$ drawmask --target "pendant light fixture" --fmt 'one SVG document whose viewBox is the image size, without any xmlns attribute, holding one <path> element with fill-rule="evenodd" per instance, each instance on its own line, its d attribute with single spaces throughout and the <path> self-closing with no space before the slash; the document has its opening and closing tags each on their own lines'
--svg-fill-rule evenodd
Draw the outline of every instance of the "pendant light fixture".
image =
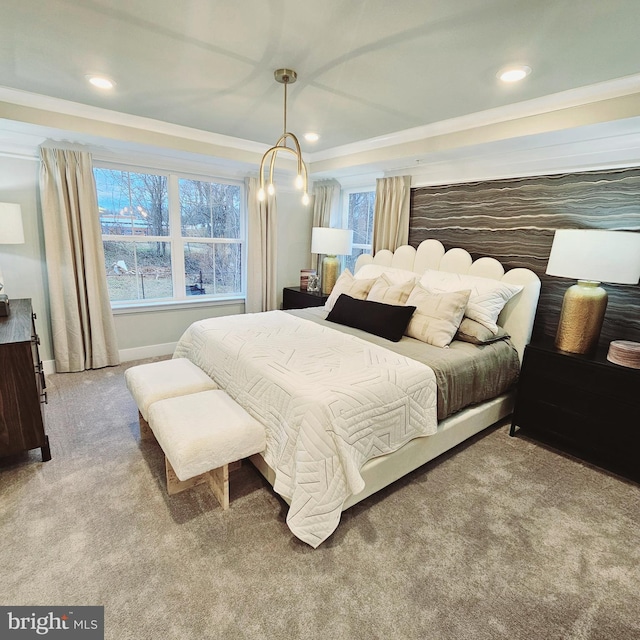
<svg viewBox="0 0 640 640">
<path fill-rule="evenodd" d="M 299 143 L 297 138 L 294 134 L 287 131 L 287 86 L 296 82 L 298 74 L 292 69 L 277 69 L 274 73 L 275 80 L 284 85 L 284 120 L 283 133 L 275 145 L 268 150 L 263 156 L 260 165 L 260 188 L 258 192 L 258 200 L 264 201 L 267 193 L 272 196 L 275 192 L 273 180 L 274 169 L 277 155 L 279 151 L 285 151 L 297 157 L 297 175 L 295 181 L 296 188 L 303 190 L 302 204 L 309 205 L 307 168 L 303 160 Z M 265 173 L 267 162 L 269 162 L 268 181 L 265 181 Z M 293 148 L 286 145 L 289 138 L 293 144 Z"/>
</svg>

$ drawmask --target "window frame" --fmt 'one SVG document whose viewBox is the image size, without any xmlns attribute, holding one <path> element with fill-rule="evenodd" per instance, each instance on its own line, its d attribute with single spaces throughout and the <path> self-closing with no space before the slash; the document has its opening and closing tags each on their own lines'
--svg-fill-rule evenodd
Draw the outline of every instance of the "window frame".
<svg viewBox="0 0 640 640">
<path fill-rule="evenodd" d="M 93 168 L 132 173 L 140 173 L 167 177 L 167 199 L 169 232 L 167 236 L 136 236 L 101 234 L 101 241 L 132 242 L 165 242 L 169 244 L 172 276 L 173 297 L 163 298 L 139 299 L 118 301 L 110 300 L 112 312 L 124 312 L 149 309 L 174 308 L 182 306 L 197 307 L 246 300 L 247 266 L 247 218 L 246 189 L 244 181 L 212 175 L 168 169 L 162 169 L 94 159 Z M 182 236 L 179 184 L 180 179 L 190 180 L 237 186 L 240 190 L 240 229 L 238 238 L 215 238 Z M 185 261 L 184 256 L 185 244 L 194 242 L 212 245 L 219 244 L 239 244 L 241 253 L 241 292 L 229 294 L 209 294 L 190 296 L 186 293 Z"/>
</svg>

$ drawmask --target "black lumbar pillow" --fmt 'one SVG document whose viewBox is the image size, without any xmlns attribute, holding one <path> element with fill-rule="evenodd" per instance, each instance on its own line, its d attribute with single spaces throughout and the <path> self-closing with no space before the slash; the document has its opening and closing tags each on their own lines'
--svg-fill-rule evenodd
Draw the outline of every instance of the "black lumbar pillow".
<svg viewBox="0 0 640 640">
<path fill-rule="evenodd" d="M 401 339 L 416 308 L 415 306 L 408 306 L 392 305 L 366 300 L 355 299 L 345 294 L 341 294 L 326 319 L 329 321 L 359 329 L 397 343 Z"/>
</svg>

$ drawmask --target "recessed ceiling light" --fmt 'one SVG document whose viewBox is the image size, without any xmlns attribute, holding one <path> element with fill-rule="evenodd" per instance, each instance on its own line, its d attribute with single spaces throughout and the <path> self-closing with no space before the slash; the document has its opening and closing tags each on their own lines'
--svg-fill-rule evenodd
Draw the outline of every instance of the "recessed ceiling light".
<svg viewBox="0 0 640 640">
<path fill-rule="evenodd" d="M 115 85 L 115 82 L 105 76 L 93 75 L 88 75 L 87 78 L 89 83 L 98 88 L 106 90 L 112 89 Z"/>
<path fill-rule="evenodd" d="M 531 68 L 525 65 L 521 65 L 519 66 L 512 66 L 501 69 L 497 74 L 497 76 L 501 81 L 509 83 L 520 81 L 531 73 Z"/>
<path fill-rule="evenodd" d="M 310 132 L 304 134 L 304 138 L 309 142 L 317 142 L 319 139 L 319 135 L 316 133 Z"/>
</svg>

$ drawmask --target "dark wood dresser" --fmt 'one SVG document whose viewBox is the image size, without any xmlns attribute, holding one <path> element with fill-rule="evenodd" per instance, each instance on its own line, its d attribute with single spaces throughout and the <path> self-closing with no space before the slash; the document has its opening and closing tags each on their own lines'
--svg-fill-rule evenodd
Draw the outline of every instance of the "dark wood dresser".
<svg viewBox="0 0 640 640">
<path fill-rule="evenodd" d="M 48 437 L 45 433 L 44 410 L 43 403 L 46 403 L 45 379 L 38 349 L 39 341 L 35 327 L 35 318 L 30 299 L 11 299 L 10 304 L 10 315 L 0 318 L 0 458 L 35 448 L 40 448 L 43 462 L 51 459 Z"/>
</svg>

